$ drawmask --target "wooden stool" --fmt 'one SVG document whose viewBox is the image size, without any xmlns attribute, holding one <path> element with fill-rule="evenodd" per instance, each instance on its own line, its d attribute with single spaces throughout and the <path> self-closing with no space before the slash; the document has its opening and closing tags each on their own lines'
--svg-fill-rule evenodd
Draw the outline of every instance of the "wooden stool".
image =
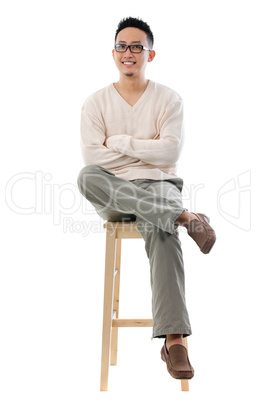
<svg viewBox="0 0 256 402">
<path fill-rule="evenodd" d="M 135 222 L 128 223 L 120 222 L 107 222 L 103 225 L 106 230 L 106 243 L 105 266 L 104 302 L 103 311 L 102 351 L 101 364 L 101 372 L 100 391 L 107 391 L 108 387 L 108 383 L 109 365 L 117 365 L 118 327 L 153 327 L 153 319 L 119 319 L 119 299 L 120 277 L 121 249 L 121 240 L 131 238 L 143 238 L 137 229 Z M 181 391 L 188 391 L 189 387 L 188 380 L 181 380 Z M 183 338 L 184 345 L 187 349 L 187 338 Z"/>
</svg>

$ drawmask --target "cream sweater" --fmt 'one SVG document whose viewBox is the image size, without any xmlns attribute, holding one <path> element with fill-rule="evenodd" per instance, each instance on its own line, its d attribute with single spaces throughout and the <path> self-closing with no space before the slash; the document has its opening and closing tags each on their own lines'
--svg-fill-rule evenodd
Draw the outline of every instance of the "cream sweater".
<svg viewBox="0 0 256 402">
<path fill-rule="evenodd" d="M 181 97 L 173 90 L 165 86 L 149 80 L 147 88 L 134 106 L 130 106 L 122 97 L 112 84 L 96 92 L 87 98 L 81 110 L 81 147 L 83 159 L 86 165 L 95 164 L 102 166 L 117 176 L 127 180 L 140 179 L 149 179 L 162 180 L 176 177 L 177 162 L 182 148 L 184 136 L 183 113 L 183 103 Z M 107 136 L 107 148 L 103 145 Z M 160 140 L 153 139 L 160 134 Z"/>
</svg>

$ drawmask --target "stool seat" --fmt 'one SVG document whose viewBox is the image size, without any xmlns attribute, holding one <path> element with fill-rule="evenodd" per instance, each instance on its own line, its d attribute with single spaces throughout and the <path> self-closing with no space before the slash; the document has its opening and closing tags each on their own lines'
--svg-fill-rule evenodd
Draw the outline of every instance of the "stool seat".
<svg viewBox="0 0 256 402">
<path fill-rule="evenodd" d="M 108 221 L 102 226 L 106 229 L 110 231 L 114 229 L 116 238 L 142 238 L 142 236 L 138 230 L 135 222 L 133 221 L 128 223 L 126 222 L 114 222 Z"/>
<path fill-rule="evenodd" d="M 129 319 L 123 319 L 119 318 L 120 277 L 121 259 L 121 243 L 122 239 L 129 239 L 143 238 L 138 230 L 135 222 L 113 222 L 109 221 L 104 224 L 106 231 L 105 269 L 104 288 L 103 321 L 102 334 L 101 378 L 100 385 L 100 391 L 107 391 L 108 386 L 109 365 L 117 365 L 118 327 L 153 327 L 153 318 Z M 181 389 L 188 392 L 188 380 L 181 380 Z M 187 348 L 187 339 L 183 338 L 183 343 Z"/>
</svg>

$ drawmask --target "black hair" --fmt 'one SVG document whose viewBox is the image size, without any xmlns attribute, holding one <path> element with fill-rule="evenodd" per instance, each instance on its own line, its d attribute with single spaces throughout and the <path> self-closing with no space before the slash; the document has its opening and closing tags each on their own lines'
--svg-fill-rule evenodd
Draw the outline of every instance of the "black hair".
<svg viewBox="0 0 256 402">
<path fill-rule="evenodd" d="M 121 20 L 118 25 L 115 35 L 115 43 L 118 34 L 120 31 L 128 27 L 132 27 L 137 28 L 142 30 L 147 34 L 147 38 L 149 46 L 152 50 L 153 46 L 154 40 L 153 34 L 151 30 L 149 25 L 147 23 L 140 19 L 131 17 L 129 17 Z"/>
</svg>

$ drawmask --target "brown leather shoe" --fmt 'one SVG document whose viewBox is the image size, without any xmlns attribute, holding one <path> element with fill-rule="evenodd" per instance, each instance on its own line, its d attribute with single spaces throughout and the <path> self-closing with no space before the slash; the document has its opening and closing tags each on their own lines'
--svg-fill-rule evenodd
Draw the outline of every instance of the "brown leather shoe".
<svg viewBox="0 0 256 402">
<path fill-rule="evenodd" d="M 193 378 L 194 374 L 194 370 L 190 363 L 187 350 L 185 346 L 179 344 L 175 344 L 170 347 L 168 352 L 166 345 L 166 339 L 161 351 L 161 356 L 162 360 L 166 362 L 168 371 L 170 375 L 176 379 L 189 379 Z"/>
<path fill-rule="evenodd" d="M 193 213 L 199 220 L 195 219 L 191 220 L 188 225 L 187 227 L 187 231 L 189 235 L 189 236 L 193 238 L 199 247 L 201 251 L 205 254 L 209 253 L 213 246 L 216 240 L 216 236 L 214 231 L 210 225 L 209 224 L 210 220 L 209 219 L 206 215 L 199 213 Z"/>
</svg>

